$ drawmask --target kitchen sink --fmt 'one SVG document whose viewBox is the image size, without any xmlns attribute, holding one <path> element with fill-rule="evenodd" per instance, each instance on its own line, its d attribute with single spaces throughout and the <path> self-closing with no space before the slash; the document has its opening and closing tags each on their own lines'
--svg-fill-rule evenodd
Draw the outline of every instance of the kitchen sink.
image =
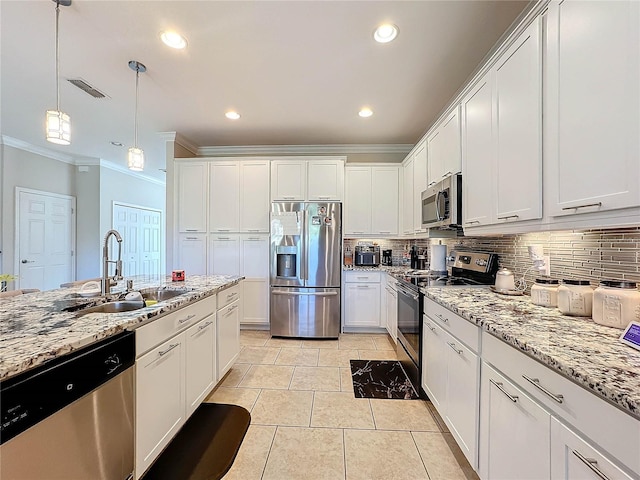
<svg viewBox="0 0 640 480">
<path fill-rule="evenodd" d="M 109 302 L 93 306 L 79 311 L 80 316 L 91 313 L 118 313 L 136 310 L 146 307 L 145 306 L 144 302 L 138 301 L 131 301 L 123 300 L 117 301 Z"/>
<path fill-rule="evenodd" d="M 192 291 L 188 289 L 177 289 L 173 290 L 165 289 L 159 289 L 148 292 L 141 292 L 142 296 L 144 300 L 154 300 L 158 302 L 161 302 L 175 297 Z"/>
</svg>

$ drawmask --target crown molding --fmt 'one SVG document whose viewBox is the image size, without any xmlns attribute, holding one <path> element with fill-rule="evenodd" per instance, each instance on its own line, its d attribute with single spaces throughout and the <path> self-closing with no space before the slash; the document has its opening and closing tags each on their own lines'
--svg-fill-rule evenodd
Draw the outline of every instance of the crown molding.
<svg viewBox="0 0 640 480">
<path fill-rule="evenodd" d="M 115 163 L 100 159 L 99 166 L 105 168 L 140 179 L 147 181 L 147 182 L 162 186 L 166 186 L 166 180 L 162 180 L 152 177 L 136 172 L 132 171 L 126 167 Z"/>
<path fill-rule="evenodd" d="M 403 154 L 407 153 L 415 146 L 412 144 L 349 144 L 335 145 L 267 145 L 245 146 L 209 146 L 197 148 L 197 156 L 248 155 L 289 155 L 298 154 L 302 155 L 323 154 L 365 154 L 369 153 L 384 154 L 384 153 Z"/>
<path fill-rule="evenodd" d="M 71 155 L 62 153 L 48 148 L 36 146 L 27 142 L 5 135 L 1 135 L 1 143 L 5 145 L 52 159 L 65 163 L 76 165 L 75 158 Z"/>
<path fill-rule="evenodd" d="M 161 138 L 166 141 L 172 141 L 180 145 L 188 150 L 195 155 L 199 155 L 198 154 L 199 147 L 189 140 L 177 132 L 173 131 L 174 132 L 158 132 Z"/>
</svg>

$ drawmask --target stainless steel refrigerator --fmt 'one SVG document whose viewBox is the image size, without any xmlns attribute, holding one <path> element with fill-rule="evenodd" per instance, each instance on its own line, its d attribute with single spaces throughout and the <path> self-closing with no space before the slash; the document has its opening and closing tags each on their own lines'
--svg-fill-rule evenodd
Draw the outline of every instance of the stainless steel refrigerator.
<svg viewBox="0 0 640 480">
<path fill-rule="evenodd" d="M 270 323 L 272 336 L 319 338 L 337 338 L 340 330 L 341 301 L 340 288 L 342 264 L 341 243 L 341 203 L 299 203 L 283 202 L 272 204 L 271 215 L 270 260 Z"/>
</svg>

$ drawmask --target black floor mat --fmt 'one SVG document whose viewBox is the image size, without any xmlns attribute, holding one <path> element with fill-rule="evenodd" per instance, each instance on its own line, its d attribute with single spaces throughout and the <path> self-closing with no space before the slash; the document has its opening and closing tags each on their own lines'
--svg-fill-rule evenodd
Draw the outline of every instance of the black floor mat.
<svg viewBox="0 0 640 480">
<path fill-rule="evenodd" d="M 231 467 L 250 423 L 250 414 L 245 408 L 234 405 L 207 403 L 202 403 L 141 480 L 214 480 L 222 478 Z"/>
<path fill-rule="evenodd" d="M 407 399 L 417 399 L 419 398 L 401 366 L 399 361 L 355 360 L 350 360 L 352 377 L 355 398 Z"/>
</svg>

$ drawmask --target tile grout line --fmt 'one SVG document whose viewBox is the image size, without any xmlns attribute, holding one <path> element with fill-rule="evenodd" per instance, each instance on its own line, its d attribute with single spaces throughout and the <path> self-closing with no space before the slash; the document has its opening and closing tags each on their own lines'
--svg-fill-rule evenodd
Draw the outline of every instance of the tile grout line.
<svg viewBox="0 0 640 480">
<path fill-rule="evenodd" d="M 414 432 L 413 431 L 409 431 L 412 440 L 417 451 L 426 473 L 428 479 L 431 479 L 430 475 L 423 457 L 417 444 L 414 436 Z"/>
<path fill-rule="evenodd" d="M 347 478 L 347 470 L 346 451 L 346 443 L 345 434 L 345 430 L 343 427 L 342 431 L 343 443 L 343 454 L 344 474 L 344 480 L 348 479 Z"/>
<path fill-rule="evenodd" d="M 278 431 L 279 426 L 276 426 L 269 448 L 263 469 L 260 478 L 263 479 L 266 472 L 266 468 L 274 445 L 276 436 Z"/>
<path fill-rule="evenodd" d="M 313 414 L 314 405 L 315 401 L 315 391 L 312 391 L 312 400 L 310 413 L 309 418 L 309 425 L 308 423 L 309 428 L 313 428 L 311 426 Z"/>
</svg>

